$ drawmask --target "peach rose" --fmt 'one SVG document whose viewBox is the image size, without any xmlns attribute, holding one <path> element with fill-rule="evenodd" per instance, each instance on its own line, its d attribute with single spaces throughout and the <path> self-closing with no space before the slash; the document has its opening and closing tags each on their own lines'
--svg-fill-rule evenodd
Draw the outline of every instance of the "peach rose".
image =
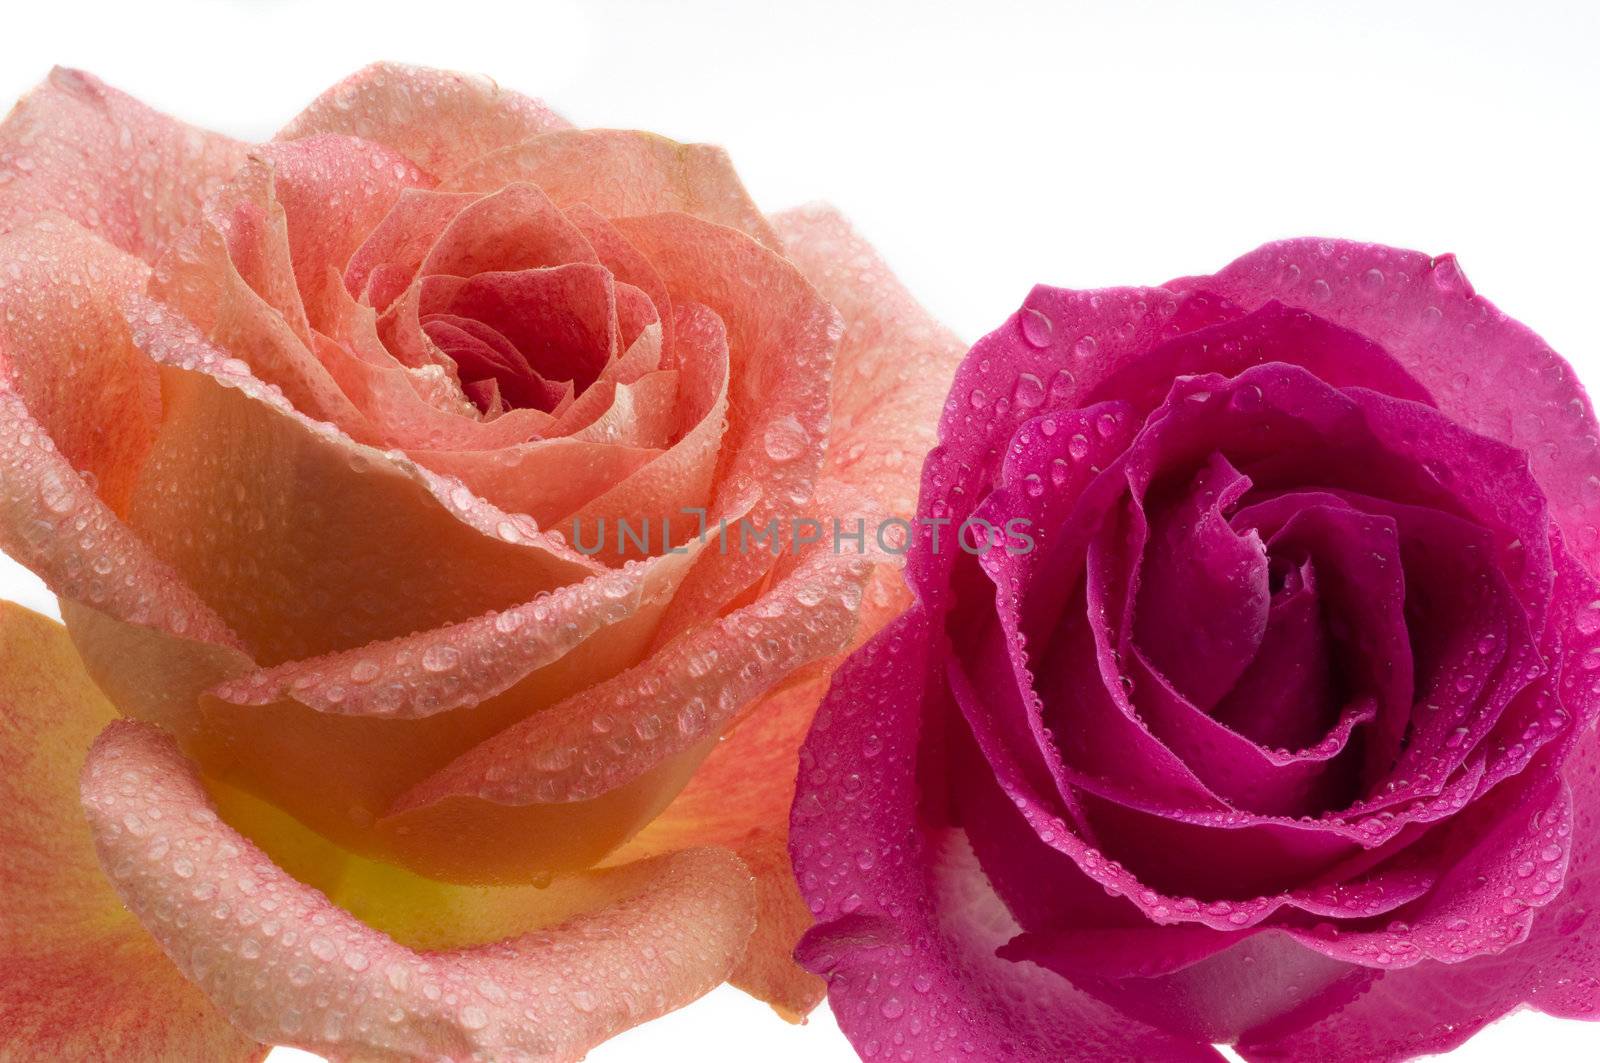
<svg viewBox="0 0 1600 1063">
<path fill-rule="evenodd" d="M 536 101 L 454 74 L 380 64 L 339 83 L 268 143 L 250 146 L 161 117 L 83 73 L 57 71 L 0 126 L 0 543 L 59 596 L 66 631 L 11 606 L 0 621 L 0 900 L 0 1031 L 35 1058 L 256 1058 L 262 1043 L 287 1043 L 339 1058 L 568 1059 L 729 979 L 795 1018 L 817 1003 L 822 986 L 788 959 L 810 917 L 790 880 L 784 837 L 797 748 L 833 664 L 901 606 L 902 584 L 882 553 L 788 532 L 810 520 L 853 528 L 912 510 L 915 477 L 961 345 L 922 311 L 835 213 L 817 208 L 764 217 L 720 150 L 637 132 L 576 129 Z M 722 522 L 786 537 L 781 549 L 717 538 Z"/>
</svg>

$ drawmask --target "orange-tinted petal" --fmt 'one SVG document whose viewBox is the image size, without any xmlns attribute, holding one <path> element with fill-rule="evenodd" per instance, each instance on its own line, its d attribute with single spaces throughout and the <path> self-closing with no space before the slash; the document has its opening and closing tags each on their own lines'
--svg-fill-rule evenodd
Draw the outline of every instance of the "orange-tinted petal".
<svg viewBox="0 0 1600 1063">
<path fill-rule="evenodd" d="M 760 213 L 737 176 L 725 150 L 716 146 L 680 143 L 652 133 L 627 130 L 566 130 L 543 135 L 490 153 L 443 178 L 442 188 L 465 191 L 490 191 L 520 180 L 538 185 L 561 207 L 583 203 L 609 218 L 676 211 L 743 231 L 777 252 L 782 246 L 767 219 Z"/>
<path fill-rule="evenodd" d="M 781 528 L 812 497 L 822 459 L 817 444 L 828 431 L 829 386 L 840 319 L 794 266 L 742 233 L 679 213 L 615 219 L 616 228 L 647 257 L 661 274 L 675 302 L 703 304 L 717 314 L 725 325 L 730 358 L 728 426 L 719 460 L 718 493 L 711 506 L 713 521 L 757 489 L 761 493 L 747 517 L 757 530 L 776 520 Z M 668 614 L 667 631 L 675 632 L 716 614 L 735 594 L 751 585 L 771 568 L 772 555 L 753 550 L 705 555 Z"/>
<path fill-rule="evenodd" d="M 324 291 L 322 330 L 313 337 L 319 356 L 348 398 L 374 425 L 381 426 L 390 445 L 412 450 L 437 448 L 492 451 L 527 440 L 547 431 L 556 420 L 548 413 L 533 409 L 512 410 L 491 421 L 480 421 L 464 394 L 442 365 L 408 366 L 393 356 L 379 338 L 375 311 L 357 302 L 341 285 L 330 284 Z M 488 495 L 478 484 L 470 484 L 479 495 Z"/>
<path fill-rule="evenodd" d="M 810 669 L 760 700 L 745 713 L 701 765 L 690 782 L 666 810 L 613 857 L 624 861 L 695 846 L 718 845 L 739 848 L 753 832 L 785 829 L 793 799 L 798 752 L 829 680 L 828 670 Z"/>
<path fill-rule="evenodd" d="M 617 384 L 612 393 L 612 402 L 604 414 L 572 434 L 571 438 L 582 441 L 609 442 L 624 446 L 663 449 L 670 446 L 682 420 L 682 414 L 678 407 L 681 374 L 676 370 L 655 370 L 630 383 Z"/>
<path fill-rule="evenodd" d="M 411 281 L 429 251 L 454 218 L 481 197 L 464 193 L 446 193 L 424 189 L 409 189 L 402 192 L 387 214 L 367 233 L 342 272 L 345 285 L 353 295 L 362 296 L 377 310 L 383 311 Z"/>
<path fill-rule="evenodd" d="M 148 294 L 176 309 L 214 345 L 247 363 L 256 379 L 279 388 L 297 411 L 313 419 L 329 422 L 363 443 L 379 443 L 378 430 L 356 409 L 312 351 L 310 327 L 295 275 L 285 212 L 274 194 L 273 168 L 260 158 L 252 158 L 156 264 Z"/>
<path fill-rule="evenodd" d="M 618 520 L 629 520 L 649 531 L 646 553 L 668 548 L 661 541 L 677 544 L 699 531 L 695 516 L 683 510 L 708 507 L 723 436 L 729 389 L 729 358 L 726 335 L 720 318 L 708 309 L 695 303 L 680 303 L 676 311 L 677 358 L 681 368 L 672 412 L 680 416 L 687 431 L 668 449 L 585 501 L 581 508 L 563 513 L 560 527 L 571 525 L 570 534 L 583 539 L 585 548 L 602 538 L 605 557 L 637 555 L 637 544 L 620 539 Z"/>
<path fill-rule="evenodd" d="M 798 887 L 791 866 L 787 842 L 787 828 L 785 824 L 777 829 L 758 831 L 735 849 L 756 879 L 757 927 L 738 967 L 729 978 L 733 985 L 768 1003 L 789 1022 L 799 1022 L 822 1001 L 827 989 L 823 979 L 799 966 L 792 957 L 797 943 L 815 920 Z"/>
<path fill-rule="evenodd" d="M 105 731 L 92 750 L 83 775 L 83 798 L 103 863 L 129 906 L 178 964 L 239 1027 L 253 1035 L 341 1058 L 529 1059 L 574 1060 L 616 1032 L 689 1002 L 724 980 L 739 958 L 755 921 L 749 873 L 727 851 L 699 850 L 610 872 L 607 902 L 557 925 L 490 945 L 440 952 L 410 950 L 338 909 L 320 892 L 289 877 L 255 846 L 219 820 L 198 777 L 169 740 L 144 725 L 118 722 Z M 167 842 L 158 852 L 150 847 L 157 830 Z"/>
<path fill-rule="evenodd" d="M 348 850 L 411 867 L 437 877 L 475 881 L 537 878 L 551 869 L 547 851 L 571 844 L 605 851 L 663 803 L 646 790 L 596 806 L 564 805 L 519 826 L 511 816 L 432 833 L 426 826 L 373 823 L 401 793 L 423 777 L 486 738 L 597 680 L 636 664 L 652 636 L 664 605 L 693 557 L 673 554 L 552 592 L 522 606 L 440 629 L 233 678 L 199 700 L 202 722 L 186 739 L 186 749 L 219 781 L 265 798 Z M 539 840 L 508 847 L 494 841 L 507 836 Z"/>
<path fill-rule="evenodd" d="M 135 311 L 135 340 L 161 367 L 165 419 L 131 500 L 128 519 L 143 540 L 217 611 L 263 664 L 314 656 L 448 624 L 531 600 L 537 593 L 581 579 L 596 569 L 588 561 L 475 497 L 470 491 L 389 453 L 360 446 L 328 426 L 310 421 L 248 374 L 245 367 L 206 344 L 186 322 L 150 302 Z"/>
<path fill-rule="evenodd" d="M 787 849 L 787 828 L 800 749 L 832 671 L 824 666 L 810 668 L 753 706 L 707 757 L 675 801 L 609 860 L 618 864 L 699 845 L 726 845 L 738 852 L 757 879 L 758 928 L 731 982 L 770 1005 L 792 1022 L 810 1012 L 824 996 L 824 982 L 795 963 L 792 951 L 814 920 L 795 883 Z"/>
<path fill-rule="evenodd" d="M 469 797 L 496 804 L 517 805 L 592 800 L 717 737 L 736 713 L 801 666 L 842 650 L 853 634 L 861 584 L 871 563 L 860 557 L 816 548 L 755 602 L 675 639 L 640 665 L 498 733 L 420 784 L 396 803 L 393 813 L 422 809 L 451 797 Z"/>
<path fill-rule="evenodd" d="M 471 202 L 452 217 L 426 251 L 414 278 L 380 318 L 380 333 L 393 354 L 408 365 L 451 364 L 423 334 L 420 318 L 427 279 L 437 276 L 466 279 L 487 272 L 513 272 L 582 263 L 598 263 L 598 256 L 581 231 L 537 187 L 524 184 L 510 186 Z M 368 278 L 368 298 L 378 306 L 375 288 L 386 276 L 379 271 Z M 409 197 L 406 205 L 438 202 Z M 392 276 L 396 279 L 409 268 L 409 263 Z M 358 252 L 357 261 L 365 262 L 364 254 Z"/>
<path fill-rule="evenodd" d="M 11 229 L 44 213 L 61 213 L 125 251 L 152 262 L 197 213 L 204 199 L 243 163 L 246 145 L 164 116 L 82 72 L 57 68 L 17 105 L 0 128 L 0 231 Z"/>
<path fill-rule="evenodd" d="M 77 776 L 94 734 L 115 718 L 115 711 L 84 672 L 61 626 L 9 603 L 0 603 L 0 851 L 0 1029 L 0 1055 L 9 1060 L 213 1060 L 219 1063 L 259 1059 L 266 1050 L 231 1027 L 169 960 L 128 912 L 103 875 L 78 801 Z M 160 834 L 147 834 L 142 843 L 148 853 L 162 844 Z"/>
<path fill-rule="evenodd" d="M 131 344 L 121 305 L 126 295 L 144 289 L 149 271 L 145 264 L 58 215 L 40 219 L 0 237 L 0 370 L 71 466 L 95 476 L 99 492 L 115 509 L 124 503 L 135 471 L 153 437 L 160 410 L 156 371 Z"/>
<path fill-rule="evenodd" d="M 931 317 L 910 295 L 867 242 L 832 207 L 812 206 L 779 214 L 772 219 L 791 259 L 845 320 L 833 375 L 832 420 L 824 475 L 865 488 L 891 512 L 903 517 L 913 514 L 923 458 L 934 442 L 935 428 L 956 366 L 967 345 Z M 1016 402 L 1042 401 L 1023 390 Z"/>
<path fill-rule="evenodd" d="M 0 548 L 41 577 L 52 592 L 64 599 L 80 602 L 121 621 L 224 646 L 238 645 L 228 627 L 128 528 L 94 492 L 29 413 L 20 398 L 0 381 Z"/>
<path fill-rule="evenodd" d="M 449 172 L 487 152 L 569 125 L 540 102 L 501 88 L 487 78 L 393 63 L 377 63 L 357 72 L 325 92 L 278 134 L 279 141 L 323 133 L 348 134 L 387 145 L 435 175 Z"/>
<path fill-rule="evenodd" d="M 674 350 L 674 338 L 672 333 L 673 313 L 670 293 L 663 279 L 652 263 L 602 215 L 586 203 L 576 203 L 563 208 L 569 219 L 582 233 L 593 248 L 601 264 L 610 270 L 619 283 L 631 285 L 646 295 L 654 306 L 656 318 L 664 329 L 663 350 Z M 632 342 L 625 334 L 624 342 Z"/>
<path fill-rule="evenodd" d="M 453 625 L 310 660 L 286 663 L 221 684 L 212 693 L 233 705 L 265 705 L 288 697 L 326 714 L 416 719 L 479 704 L 504 692 L 529 674 L 565 656 L 587 638 L 635 613 L 649 597 L 662 595 L 670 587 L 672 559 L 655 559 L 650 563 L 602 573 L 586 581 L 559 588 L 528 603 Z"/>
<path fill-rule="evenodd" d="M 299 140 L 262 145 L 258 150 L 272 166 L 273 192 L 283 209 L 294 273 L 313 324 L 320 320 L 322 290 L 332 269 L 342 274 L 357 250 L 408 189 L 430 187 L 432 179 L 399 153 L 382 145 L 345 136 L 319 135 Z"/>
</svg>

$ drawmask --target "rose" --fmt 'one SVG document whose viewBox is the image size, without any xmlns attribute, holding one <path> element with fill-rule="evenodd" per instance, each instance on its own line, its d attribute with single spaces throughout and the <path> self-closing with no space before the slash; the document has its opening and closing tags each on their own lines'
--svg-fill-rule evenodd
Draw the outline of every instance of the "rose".
<svg viewBox="0 0 1600 1063">
<path fill-rule="evenodd" d="M 907 564 L 916 603 L 839 670 L 804 749 L 790 835 L 798 879 L 820 924 L 801 943 L 800 958 L 828 979 L 837 1018 L 866 1059 L 1219 1059 L 1211 1044 L 1232 1041 L 1246 1059 L 1386 1060 L 1448 1049 L 1523 1002 L 1556 1016 L 1600 1017 L 1595 964 L 1600 760 L 1593 737 L 1600 602 L 1594 579 L 1600 487 L 1595 417 L 1569 367 L 1535 336 L 1475 294 L 1451 259 L 1338 241 L 1267 245 L 1218 273 L 1153 288 L 1077 292 L 1040 287 L 963 361 L 923 475 L 922 522 L 1028 519 L 1036 550 L 934 551 L 926 524 Z"/>
<path fill-rule="evenodd" d="M 4 758 L 18 769 L 4 813 L 6 905 L 32 914 L 0 931 L 7 1040 L 41 1057 L 233 1058 L 273 1040 L 362 1058 L 567 1058 L 730 977 L 793 1017 L 822 991 L 787 958 L 808 918 L 788 874 L 783 842 L 796 750 L 832 660 L 898 606 L 898 575 L 878 557 L 788 530 L 910 510 L 911 484 L 958 350 L 834 213 L 813 208 L 769 219 L 756 210 L 721 151 L 634 132 L 576 130 L 535 101 L 453 74 L 377 65 L 332 88 L 271 143 L 249 146 L 166 119 L 81 73 L 56 72 L 0 130 L 0 543 L 56 591 L 73 647 L 44 622 L 12 610 L 4 623 Z M 92 732 L 114 714 L 83 769 L 83 797 L 107 887 L 67 794 Z M 779 530 L 796 549 L 719 544 L 719 521 Z M 120 912 L 119 895 L 178 968 L 148 973 L 154 947 Z"/>
</svg>

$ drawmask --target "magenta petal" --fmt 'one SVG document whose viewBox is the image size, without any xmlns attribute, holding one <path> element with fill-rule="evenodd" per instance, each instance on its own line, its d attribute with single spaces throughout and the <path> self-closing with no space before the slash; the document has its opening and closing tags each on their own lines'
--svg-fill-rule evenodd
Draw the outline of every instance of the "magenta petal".
<svg viewBox="0 0 1600 1063">
<path fill-rule="evenodd" d="M 1228 1044 L 1261 1028 L 1279 1025 L 1292 1016 L 1304 1021 L 1359 993 L 1375 979 L 1373 971 L 1327 958 L 1276 932 L 1223 933 L 1192 927 L 1146 927 L 1136 929 L 1025 935 L 1006 946 L 1005 955 L 1034 961 L 1071 979 L 1076 985 L 1130 1014 L 1176 1035 Z"/>
<path fill-rule="evenodd" d="M 1600 561 L 1600 499 L 1588 486 L 1595 469 L 1600 439 L 1593 408 L 1570 366 L 1535 334 L 1475 293 L 1453 258 L 1347 241 L 1302 239 L 1269 244 L 1237 260 L 1212 277 L 1191 277 L 1171 282 L 1167 287 L 1187 294 L 1212 293 L 1251 309 L 1273 300 L 1308 309 L 1377 343 L 1429 390 L 1446 416 L 1468 429 L 1515 446 L 1526 453 L 1540 484 L 1555 503 L 1551 514 L 1571 546 L 1593 572 Z"/>
<path fill-rule="evenodd" d="M 1369 779 L 1386 773 L 1399 754 L 1410 720 L 1413 692 L 1412 652 L 1404 612 L 1406 591 L 1394 520 L 1342 508 L 1309 507 L 1300 510 L 1268 540 L 1274 556 L 1312 559 L 1320 574 L 1320 593 L 1336 645 L 1340 683 L 1348 686 L 1351 696 L 1371 696 L 1378 710 L 1364 747 Z"/>
<path fill-rule="evenodd" d="M 820 922 L 802 940 L 797 956 L 805 966 L 827 978 L 833 1011 L 857 1050 L 870 1059 L 890 1044 L 916 1058 L 1048 1059 L 1082 1063 L 1120 1056 L 1179 1061 L 1219 1059 L 1209 1045 L 1164 1034 L 1123 1015 L 1053 974 L 993 955 L 1018 929 L 985 881 L 960 834 L 918 823 L 917 750 L 928 740 L 921 717 L 929 665 L 927 617 L 915 608 L 886 629 L 839 671 L 802 755 L 801 776 L 811 781 L 793 810 L 791 848 L 802 890 Z M 858 750 L 872 750 L 873 772 L 861 774 L 853 758 Z"/>
<path fill-rule="evenodd" d="M 1308 559 L 1289 569 L 1282 589 L 1274 594 L 1259 654 L 1213 712 L 1214 718 L 1230 729 L 1268 748 L 1301 749 L 1319 739 L 1340 709 L 1333 696 L 1332 652 L 1323 618 L 1314 564 Z"/>
<path fill-rule="evenodd" d="M 1084 405 L 1092 389 L 1125 361 L 1150 348 L 1181 320 L 1188 329 L 1238 315 L 1238 311 L 1206 296 L 1185 299 L 1156 288 L 1128 288 L 1078 293 L 1038 286 L 1022 308 L 999 329 L 979 341 L 959 367 L 939 427 L 940 444 L 929 454 L 923 473 L 919 516 L 962 522 L 974 509 L 990 476 L 989 454 L 999 451 L 1020 424 L 1040 414 Z M 908 559 L 908 576 L 934 604 L 942 600 L 950 553 L 919 549 Z M 1004 398 L 1009 404 L 1004 414 L 990 414 L 997 400 Z"/>
<path fill-rule="evenodd" d="M 1462 963 L 1422 962 L 1404 969 L 1384 972 L 1369 990 L 1308 1023 L 1286 1022 L 1257 1032 L 1239 1043 L 1240 1054 L 1251 1061 L 1286 1061 L 1304 1058 L 1397 1061 L 1416 1055 L 1445 1052 L 1463 1043 L 1485 1026 L 1526 1002 L 1547 1013 L 1567 1018 L 1600 1019 L 1600 925 L 1592 916 L 1600 907 L 1600 736 L 1586 730 L 1566 765 L 1573 819 L 1566 874 L 1558 896 L 1536 913 L 1526 941 L 1511 950 L 1475 956 Z M 1588 598 L 1572 603 L 1583 609 Z"/>
<path fill-rule="evenodd" d="M 1230 377 L 1271 361 L 1302 367 L 1332 387 L 1361 387 L 1432 406 L 1432 395 L 1380 346 L 1365 336 L 1312 313 L 1269 301 L 1245 316 L 1224 320 L 1170 339 L 1129 362 L 1097 387 L 1096 394 L 1131 402 L 1142 409 L 1153 409 L 1165 396 L 1175 378 L 1206 373 Z"/>
<path fill-rule="evenodd" d="M 1151 515 L 1150 542 L 1146 549 L 1134 619 L 1134 637 L 1152 664 L 1185 696 L 1199 707 L 1209 709 L 1232 687 L 1256 656 L 1267 626 L 1270 601 L 1267 556 L 1262 540 L 1251 532 L 1238 533 L 1224 515 L 1250 488 L 1250 480 L 1216 452 L 1175 499 Z"/>
</svg>

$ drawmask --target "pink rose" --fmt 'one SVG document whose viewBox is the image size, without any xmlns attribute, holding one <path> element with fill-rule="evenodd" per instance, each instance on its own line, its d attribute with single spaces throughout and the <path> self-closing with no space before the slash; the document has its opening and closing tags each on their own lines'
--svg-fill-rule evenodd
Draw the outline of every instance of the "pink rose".
<svg viewBox="0 0 1600 1063">
<path fill-rule="evenodd" d="M 1075 292 L 1041 287 L 962 363 L 923 477 L 921 533 L 908 565 L 916 603 L 839 670 L 804 749 L 790 842 L 801 887 L 819 921 L 799 950 L 807 967 L 827 977 L 837 1018 L 866 1059 L 1218 1060 L 1212 1043 L 1232 1042 L 1246 1059 L 1376 1060 L 1447 1050 L 1522 1003 L 1559 1016 L 1599 1018 L 1600 754 L 1593 732 L 1600 660 L 1600 474 L 1594 412 L 1569 367 L 1537 337 L 1475 294 L 1451 258 L 1327 240 L 1264 246 L 1218 273 L 1153 288 Z M 968 521 L 982 554 L 950 547 L 955 530 Z M 1032 550 L 989 530 L 1025 527 Z"/>
<path fill-rule="evenodd" d="M 865 244 L 825 208 L 763 217 L 721 151 L 638 132 L 576 129 L 536 101 L 457 74 L 378 65 L 330 89 L 269 143 L 250 146 L 167 119 L 82 73 L 57 71 L 0 126 L 0 543 L 58 593 L 67 631 L 11 607 L 0 622 L 0 901 L 0 1038 L 30 1058 L 245 1059 L 276 1041 L 342 1058 L 567 1059 L 730 978 L 795 1018 L 819 1000 L 822 986 L 788 959 L 808 919 L 787 868 L 785 831 L 796 752 L 833 661 L 901 605 L 899 575 L 879 557 L 817 545 L 726 550 L 685 511 L 760 528 L 905 512 L 959 345 L 919 309 Z"/>
</svg>

